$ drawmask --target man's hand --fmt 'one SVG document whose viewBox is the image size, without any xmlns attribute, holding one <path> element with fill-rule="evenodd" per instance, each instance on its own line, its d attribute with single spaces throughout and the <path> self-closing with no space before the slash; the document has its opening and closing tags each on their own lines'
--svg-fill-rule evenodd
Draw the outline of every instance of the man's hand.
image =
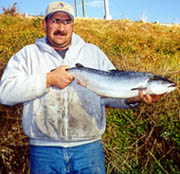
<svg viewBox="0 0 180 174">
<path fill-rule="evenodd" d="M 142 102 L 143 102 L 147 104 L 151 104 L 152 102 L 156 102 L 157 101 L 162 97 L 168 94 L 166 93 L 159 95 L 152 94 L 150 95 L 143 95 L 143 91 L 141 90 L 139 90 L 139 96 L 141 100 L 142 98 Z"/>
<path fill-rule="evenodd" d="M 139 103 L 143 102 L 147 104 L 152 104 L 150 103 L 158 101 L 161 97 L 162 97 L 168 94 L 166 93 L 165 93 L 161 95 L 155 95 L 153 94 L 149 95 L 151 94 L 147 95 L 143 95 L 143 90 L 139 90 L 139 95 L 136 97 L 130 98 L 126 100 L 126 103 L 129 104 Z"/>
<path fill-rule="evenodd" d="M 69 68 L 69 66 L 65 65 L 63 65 L 59 67 L 58 68 L 51 72 L 47 73 L 46 84 L 47 87 L 54 86 L 58 88 L 61 88 L 62 89 L 69 85 L 73 80 L 75 78 L 65 70 Z"/>
</svg>

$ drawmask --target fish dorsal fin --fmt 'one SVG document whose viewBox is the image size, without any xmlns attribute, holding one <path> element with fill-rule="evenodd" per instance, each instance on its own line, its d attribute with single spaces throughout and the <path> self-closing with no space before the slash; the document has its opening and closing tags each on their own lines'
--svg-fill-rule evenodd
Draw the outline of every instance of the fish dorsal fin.
<svg viewBox="0 0 180 174">
<path fill-rule="evenodd" d="M 122 70 L 113 69 L 108 71 L 112 72 L 124 72 L 124 70 L 123 70 Z"/>
<path fill-rule="evenodd" d="M 74 64 L 77 66 L 75 67 L 84 67 L 82 64 L 78 63 Z"/>
</svg>

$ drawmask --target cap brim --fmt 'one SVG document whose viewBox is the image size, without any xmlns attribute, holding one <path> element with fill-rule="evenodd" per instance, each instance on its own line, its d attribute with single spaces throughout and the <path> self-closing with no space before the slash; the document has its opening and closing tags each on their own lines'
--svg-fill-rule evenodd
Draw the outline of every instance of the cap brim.
<svg viewBox="0 0 180 174">
<path fill-rule="evenodd" d="M 59 10 L 61 11 L 56 11 L 48 14 L 48 15 L 45 16 L 45 19 L 48 19 L 52 17 L 55 13 L 59 12 L 63 12 L 67 14 L 73 21 L 74 17 L 72 14 L 71 14 L 65 11 Z"/>
</svg>

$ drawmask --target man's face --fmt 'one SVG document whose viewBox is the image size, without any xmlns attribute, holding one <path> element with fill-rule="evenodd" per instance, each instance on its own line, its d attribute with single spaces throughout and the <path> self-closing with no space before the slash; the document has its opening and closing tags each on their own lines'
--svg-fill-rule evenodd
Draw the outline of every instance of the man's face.
<svg viewBox="0 0 180 174">
<path fill-rule="evenodd" d="M 73 22 L 69 15 L 63 12 L 57 12 L 47 20 L 47 21 L 48 22 L 44 21 L 44 26 L 47 36 L 49 42 L 54 49 L 59 50 L 63 50 L 67 48 L 71 45 L 71 41 L 73 29 Z"/>
</svg>

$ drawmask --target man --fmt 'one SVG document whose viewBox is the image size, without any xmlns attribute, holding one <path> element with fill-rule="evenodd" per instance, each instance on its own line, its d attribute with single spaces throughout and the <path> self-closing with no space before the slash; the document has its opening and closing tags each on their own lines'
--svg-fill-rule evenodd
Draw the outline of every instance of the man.
<svg viewBox="0 0 180 174">
<path fill-rule="evenodd" d="M 132 107 L 142 101 L 149 103 L 156 99 L 149 96 L 143 96 L 142 91 L 139 92 L 139 96 L 128 100 L 122 99 L 118 99 L 102 98 L 94 94 L 84 87 L 79 85 L 74 79 L 66 70 L 68 67 L 74 67 L 76 63 L 80 63 L 88 67 L 104 70 L 114 69 L 113 65 L 102 51 L 94 45 L 86 43 L 77 35 L 73 32 L 74 18 L 73 9 L 69 4 L 62 2 L 51 2 L 47 8 L 44 23 L 44 28 L 46 32 L 46 36 L 37 40 L 34 44 L 26 46 L 17 53 L 10 59 L 2 77 L 0 87 L 0 102 L 7 105 L 13 105 L 19 103 L 23 103 L 23 126 L 25 133 L 29 138 L 31 147 L 30 150 L 31 174 L 63 174 L 70 173 L 105 174 L 105 169 L 104 154 L 101 141 L 101 137 L 105 130 L 105 106 L 117 107 L 126 109 Z"/>
</svg>

